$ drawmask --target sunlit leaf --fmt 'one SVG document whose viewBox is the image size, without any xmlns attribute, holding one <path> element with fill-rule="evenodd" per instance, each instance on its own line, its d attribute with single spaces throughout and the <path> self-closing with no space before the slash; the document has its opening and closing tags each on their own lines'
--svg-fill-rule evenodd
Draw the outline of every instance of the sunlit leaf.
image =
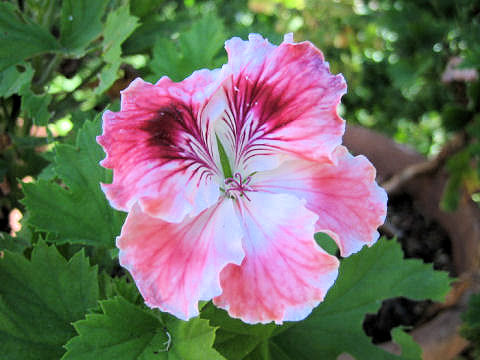
<svg viewBox="0 0 480 360">
<path fill-rule="evenodd" d="M 213 68 L 218 67 L 223 60 L 216 57 L 224 45 L 225 37 L 225 31 L 222 21 L 213 15 L 209 15 L 192 24 L 189 30 L 180 34 L 178 41 L 178 47 L 170 40 L 159 38 L 155 44 L 153 51 L 153 58 L 150 65 L 157 79 L 165 74 L 175 81 L 179 81 L 183 79 L 194 71 L 203 68 Z"/>
<path fill-rule="evenodd" d="M 109 13 L 104 27 L 103 54 L 103 58 L 107 63 L 107 65 L 100 74 L 100 83 L 96 90 L 98 93 L 102 93 L 110 87 L 116 79 L 116 74 L 121 64 L 121 45 L 139 25 L 137 17 L 130 15 L 129 7 L 128 3 Z"/>
</svg>

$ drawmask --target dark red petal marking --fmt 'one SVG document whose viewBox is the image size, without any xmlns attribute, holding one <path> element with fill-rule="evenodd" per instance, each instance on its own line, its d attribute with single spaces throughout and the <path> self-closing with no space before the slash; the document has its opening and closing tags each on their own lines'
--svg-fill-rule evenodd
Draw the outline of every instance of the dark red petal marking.
<svg viewBox="0 0 480 360">
<path fill-rule="evenodd" d="M 203 184 L 219 172 L 213 157 L 210 120 L 204 112 L 205 105 L 212 92 L 216 89 L 217 72 L 204 71 L 196 72 L 181 83 L 173 83 L 170 79 L 163 77 L 155 86 L 137 78 L 122 94 L 122 109 L 115 113 L 108 111 L 103 115 L 103 134 L 96 139 L 103 147 L 108 156 L 102 162 L 102 166 L 114 169 L 114 179 L 112 184 L 105 184 L 103 188 L 112 205 L 119 209 L 128 211 L 136 200 L 140 200 L 145 211 L 151 211 L 150 215 L 165 217 L 172 221 L 176 221 L 197 206 L 203 207 L 211 204 L 214 200 L 210 196 L 211 189 L 200 195 Z M 179 183 L 188 188 L 184 194 L 177 194 Z M 204 197 L 205 205 L 196 204 L 195 199 L 197 195 Z M 186 198 L 191 203 L 183 206 L 180 200 L 174 197 Z M 169 216 L 165 211 L 174 211 Z M 166 203 L 172 202 L 171 206 Z"/>
<path fill-rule="evenodd" d="M 150 135 L 146 141 L 148 145 L 152 150 L 152 155 L 157 159 L 161 158 L 166 162 L 173 160 L 178 160 L 185 161 L 187 168 L 191 164 L 197 164 L 202 166 L 197 169 L 202 169 L 204 173 L 210 174 L 216 172 L 217 168 L 212 156 L 213 151 L 208 138 L 210 134 L 208 128 L 203 131 L 199 128 L 196 118 L 202 114 L 197 115 L 192 112 L 192 108 L 181 103 L 176 103 L 173 99 L 171 104 L 158 110 L 155 117 L 148 121 L 142 126 L 139 129 Z M 176 171 L 182 171 L 181 167 Z"/>
<path fill-rule="evenodd" d="M 336 108 L 346 90 L 346 83 L 341 75 L 332 75 L 320 51 L 308 42 L 296 44 L 284 43 L 277 47 L 273 46 L 258 36 L 251 36 L 248 43 L 235 38 L 227 42 L 226 46 L 229 57 L 229 63 L 223 71 L 227 77 L 223 84 L 227 109 L 223 117 L 226 125 L 225 137 L 229 140 L 237 166 L 257 155 L 269 155 L 281 152 L 294 153 L 305 158 L 316 158 L 329 154 L 341 141 L 344 129 L 344 121 L 338 116 Z"/>
</svg>

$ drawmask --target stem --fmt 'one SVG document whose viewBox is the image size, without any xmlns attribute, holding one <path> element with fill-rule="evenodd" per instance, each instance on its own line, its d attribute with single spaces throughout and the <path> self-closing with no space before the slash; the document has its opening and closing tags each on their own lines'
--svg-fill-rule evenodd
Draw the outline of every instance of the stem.
<svg viewBox="0 0 480 360">
<path fill-rule="evenodd" d="M 35 89 L 42 90 L 43 86 L 50 78 L 53 72 L 61 61 L 61 57 L 57 54 L 55 54 L 52 58 L 47 65 L 45 70 L 42 74 L 40 78 L 36 81 L 34 85 Z"/>
<path fill-rule="evenodd" d="M 41 17 L 40 21 L 39 21 L 42 26 L 43 27 L 48 29 L 49 31 L 51 25 L 53 12 L 54 8 L 55 0 L 49 0 L 51 1 L 47 1 L 47 6 L 44 12 L 40 15 Z"/>
<path fill-rule="evenodd" d="M 72 94 L 79 89 L 89 82 L 90 82 L 91 79 L 100 72 L 106 64 L 105 62 L 102 62 L 94 68 L 87 77 L 85 77 L 79 85 L 69 93 L 69 95 Z"/>
</svg>

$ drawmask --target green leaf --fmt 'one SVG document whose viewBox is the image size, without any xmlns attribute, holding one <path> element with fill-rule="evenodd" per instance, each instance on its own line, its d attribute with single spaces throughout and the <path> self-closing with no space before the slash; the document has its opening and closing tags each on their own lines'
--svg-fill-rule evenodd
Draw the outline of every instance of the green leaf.
<svg viewBox="0 0 480 360">
<path fill-rule="evenodd" d="M 446 166 L 450 175 L 444 190 L 440 204 L 441 209 L 445 211 L 455 211 L 458 207 L 462 193 L 461 192 L 464 181 L 469 174 L 473 172 L 471 164 L 471 155 L 469 149 L 467 148 L 460 151 L 449 158 Z"/>
<path fill-rule="evenodd" d="M 142 23 L 125 42 L 122 46 L 122 50 L 125 54 L 132 55 L 140 53 L 150 53 L 152 50 L 154 45 L 157 40 L 170 34 L 172 30 L 172 21 L 166 21 L 159 17 L 155 13 L 151 13 L 149 17 L 142 17 Z M 134 15 L 138 16 L 134 10 L 134 5 L 131 1 L 131 8 Z M 140 1 L 144 0 L 137 0 Z"/>
<path fill-rule="evenodd" d="M 442 122 L 445 130 L 453 132 L 458 131 L 464 128 L 470 121 L 473 117 L 474 114 L 470 111 L 466 110 L 464 106 L 460 106 L 455 104 L 448 104 L 443 107 L 442 114 Z"/>
<path fill-rule="evenodd" d="M 152 311 L 148 311 L 130 303 L 121 297 L 117 298 L 101 301 L 102 314 L 88 314 L 85 320 L 78 321 L 74 325 L 79 335 L 72 339 L 66 344 L 67 352 L 61 360 L 86 360 L 95 359 L 138 360 L 185 359 L 194 360 L 207 359 L 223 359 L 212 347 L 216 330 L 210 327 L 207 321 L 196 318 L 186 322 L 166 316 L 164 321 L 153 315 Z"/>
<path fill-rule="evenodd" d="M 236 360 L 244 359 L 264 343 L 268 342 L 273 333 L 278 326 L 272 324 L 264 325 L 249 325 L 237 319 L 230 318 L 227 312 L 218 309 L 210 302 L 201 310 L 201 317 L 210 320 L 211 325 L 219 327 L 216 334 L 215 343 L 215 348 L 229 360 Z"/>
<path fill-rule="evenodd" d="M 17 148 L 24 150 L 35 150 L 36 147 L 47 145 L 47 139 L 45 138 L 41 138 L 33 136 L 17 136 L 13 134 L 11 136 L 12 144 L 13 142 Z M 39 157 L 44 157 L 44 154 L 39 154 Z"/>
<path fill-rule="evenodd" d="M 94 40 L 100 36 L 102 31 L 102 24 L 101 19 L 104 13 L 108 1 L 104 0 L 64 0 L 62 3 L 61 26 L 61 35 L 60 42 L 67 51 L 69 53 L 76 56 L 82 56 L 85 52 L 86 47 Z"/>
<path fill-rule="evenodd" d="M 439 205 L 442 210 L 448 212 L 452 212 L 457 209 L 460 202 L 461 196 L 461 192 L 463 181 L 463 176 L 462 178 L 463 173 L 454 173 L 450 175 L 445 186 L 444 191 L 442 195 L 442 198 Z"/>
<path fill-rule="evenodd" d="M 108 14 L 104 29 L 103 52 L 103 59 L 107 64 L 100 74 L 100 83 L 96 90 L 97 93 L 102 93 L 112 85 L 116 79 L 117 72 L 121 63 L 121 45 L 139 25 L 137 17 L 130 15 L 129 7 L 128 3 Z"/>
<path fill-rule="evenodd" d="M 0 345 L 2 353 L 2 359 L 11 360 L 59 359 L 64 352 L 63 346 L 75 333 L 71 323 L 83 318 L 89 308 L 96 306 L 98 295 L 97 270 L 91 267 L 82 250 L 74 256 L 68 262 L 60 255 L 54 246 L 48 247 L 43 243 L 39 243 L 33 250 L 30 262 L 21 255 L 5 251 L 4 257 L 0 259 Z"/>
<path fill-rule="evenodd" d="M 108 63 L 102 70 L 98 75 L 99 79 L 99 84 L 95 90 L 96 94 L 100 94 L 108 90 L 118 77 L 118 72 L 121 64 L 121 60 L 119 57 L 118 61 L 112 63 Z"/>
<path fill-rule="evenodd" d="M 403 358 L 413 360 L 417 359 L 421 359 L 422 354 L 422 350 L 420 346 L 416 343 L 410 335 L 405 332 L 400 328 L 396 328 L 392 330 L 392 337 L 394 342 L 401 346 L 402 350 L 401 354 Z"/>
<path fill-rule="evenodd" d="M 159 7 L 163 5 L 164 0 L 131 0 L 130 2 L 133 15 L 137 16 L 138 17 L 146 17 L 151 16 L 156 14 Z"/>
<path fill-rule="evenodd" d="M 50 164 L 43 168 L 41 172 L 38 174 L 37 179 L 42 180 L 48 181 L 53 180 L 56 176 L 54 164 L 50 163 Z"/>
<path fill-rule="evenodd" d="M 182 55 L 173 42 L 159 37 L 153 48 L 153 56 L 149 66 L 154 73 L 152 82 L 164 75 L 169 77 L 174 81 L 181 81 L 192 72 L 191 70 L 193 66 L 191 66 L 184 60 Z"/>
<path fill-rule="evenodd" d="M 140 294 L 135 284 L 129 275 L 120 277 L 115 277 L 113 278 L 105 272 L 102 272 L 99 278 L 100 294 L 100 298 L 104 299 L 111 298 L 117 296 L 121 296 L 126 300 L 133 304 L 139 304 L 143 303 L 143 299 Z"/>
<path fill-rule="evenodd" d="M 110 172 L 100 166 L 99 162 L 104 156 L 102 149 L 95 141 L 95 137 L 100 131 L 100 121 L 93 122 L 87 121 L 79 132 L 75 146 L 61 144 L 56 147 L 55 172 L 69 189 L 54 182 L 40 180 L 35 183 L 23 184 L 25 196 L 23 201 L 30 215 L 28 223 L 41 230 L 59 234 L 57 242 L 83 243 L 89 245 L 103 246 L 109 248 L 114 247 L 114 239 L 119 234 L 125 215 L 112 209 L 100 187 L 100 182 L 109 183 L 111 178 Z"/>
<path fill-rule="evenodd" d="M 52 95 L 48 94 L 38 95 L 35 94 L 25 85 L 21 92 L 22 96 L 22 101 L 21 108 L 24 116 L 32 119 L 36 125 L 42 126 L 46 126 L 50 118 L 50 113 L 48 107 L 52 99 Z"/>
<path fill-rule="evenodd" d="M 31 246 L 29 242 L 19 237 L 13 237 L 6 233 L 2 232 L 0 232 L 0 251 L 5 250 L 9 250 L 9 251 L 21 253 L 22 252 L 28 247 Z"/>
<path fill-rule="evenodd" d="M 208 14 L 199 20 L 193 23 L 189 31 L 185 32 L 184 35 L 179 37 L 179 44 L 183 54 L 190 58 L 192 66 L 196 66 L 193 70 L 204 67 L 215 66 L 214 59 L 215 57 L 223 47 L 226 36 L 225 30 L 222 22 L 219 17 L 213 14 Z"/>
<path fill-rule="evenodd" d="M 463 322 L 461 330 L 461 335 L 473 343 L 476 349 L 480 351 L 480 293 L 470 295 L 470 297 L 467 310 L 462 314 L 462 318 Z"/>
<path fill-rule="evenodd" d="M 11 66 L 0 73 L 0 97 L 4 97 L 6 98 L 16 93 L 19 93 L 21 88 L 25 85 L 30 83 L 32 79 L 34 71 L 30 64 L 26 63 L 15 66 Z"/>
<path fill-rule="evenodd" d="M 129 6 L 127 4 L 120 7 L 108 15 L 104 31 L 103 52 L 103 56 L 106 61 L 112 63 L 121 57 L 121 45 L 139 25 L 137 17 L 130 15 Z"/>
<path fill-rule="evenodd" d="M 431 265 L 425 264 L 418 260 L 404 260 L 400 245 L 395 241 L 381 239 L 373 246 L 342 260 L 338 278 L 333 288 L 328 292 L 325 300 L 304 321 L 287 323 L 282 326 L 266 325 L 249 326 L 227 316 L 223 310 L 206 307 L 201 316 L 210 319 L 212 325 L 218 326 L 215 348 L 222 354 L 232 359 L 315 359 L 320 353 L 325 360 L 334 360 L 342 353 L 348 353 L 356 358 L 373 360 L 382 359 L 419 359 L 415 349 L 405 336 L 394 333 L 404 352 L 403 356 L 392 355 L 373 345 L 361 328 L 366 313 L 376 313 L 384 299 L 401 296 L 417 300 L 430 299 L 441 301 L 449 290 L 449 281 L 447 273 L 434 271 Z"/>
<path fill-rule="evenodd" d="M 318 245 L 320 246 L 331 255 L 336 255 L 337 251 L 338 251 L 338 247 L 336 243 L 328 234 L 320 232 L 316 233 L 315 233 L 314 237 Z"/>
<path fill-rule="evenodd" d="M 2 1 L 0 4 L 0 72 L 8 67 L 19 63 L 26 59 L 36 55 L 48 52 L 55 52 L 60 50 L 59 44 L 50 32 L 46 29 L 24 17 L 20 17 L 20 15 L 12 4 Z"/>
<path fill-rule="evenodd" d="M 168 41 L 163 38 L 159 38 L 155 44 L 153 50 L 153 57 L 150 65 L 155 78 L 165 75 L 169 76 L 173 81 L 179 81 L 183 79 L 194 71 L 203 68 L 214 68 L 225 61 L 216 57 L 223 46 L 226 36 L 224 27 L 222 21 L 211 13 L 193 24 L 189 30 L 180 34 L 178 41 L 178 49 L 172 41 Z"/>
</svg>

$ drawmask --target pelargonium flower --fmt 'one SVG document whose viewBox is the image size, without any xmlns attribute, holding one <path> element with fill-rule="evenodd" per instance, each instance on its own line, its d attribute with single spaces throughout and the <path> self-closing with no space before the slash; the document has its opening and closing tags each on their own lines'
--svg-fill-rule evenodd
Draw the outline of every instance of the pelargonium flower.
<svg viewBox="0 0 480 360">
<path fill-rule="evenodd" d="M 198 301 L 212 299 L 215 305 L 248 323 L 293 321 L 305 318 L 323 299 L 337 277 L 339 262 L 315 243 L 314 232 L 326 232 L 336 241 L 343 257 L 377 241 L 377 228 L 384 220 L 386 209 L 386 194 L 375 182 L 375 169 L 364 156 L 351 156 L 341 144 L 345 121 L 337 115 L 337 106 L 347 89 L 342 75 L 332 75 L 320 51 L 309 42 L 294 43 L 290 33 L 278 47 L 254 33 L 247 42 L 233 37 L 225 43 L 229 62 L 220 69 L 197 71 L 178 84 L 164 76 L 154 85 L 137 78 L 122 94 L 120 112 L 106 111 L 103 116 L 103 134 L 97 138 L 107 154 L 101 165 L 113 169 L 113 183 L 101 185 L 112 206 L 129 213 L 117 242 L 121 265 L 129 270 L 148 306 L 169 312 L 184 320 L 198 315 Z"/>
</svg>

